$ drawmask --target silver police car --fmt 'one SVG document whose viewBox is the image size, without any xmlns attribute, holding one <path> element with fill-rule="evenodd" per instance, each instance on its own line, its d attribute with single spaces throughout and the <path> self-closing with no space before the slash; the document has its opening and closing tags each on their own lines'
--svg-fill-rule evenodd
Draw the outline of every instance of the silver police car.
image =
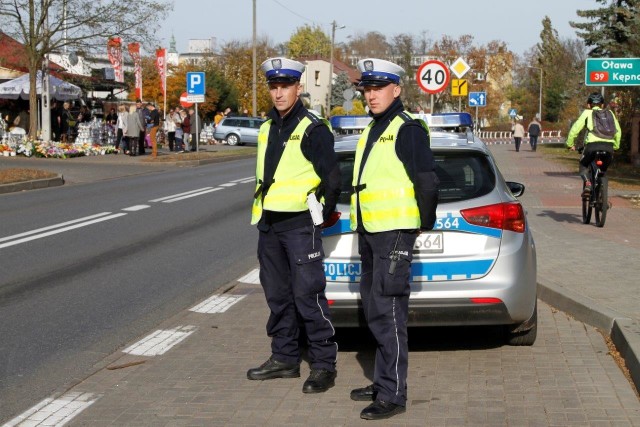
<svg viewBox="0 0 640 427">
<path fill-rule="evenodd" d="M 522 206 L 516 198 L 524 193 L 524 185 L 504 180 L 488 148 L 471 131 L 472 119 L 468 113 L 448 113 L 439 115 L 423 115 L 431 129 L 431 147 L 435 157 L 437 174 L 440 180 L 437 220 L 434 230 L 420 234 L 414 248 L 411 272 L 411 292 L 409 306 L 409 326 L 503 325 L 506 342 L 511 345 L 533 345 L 537 332 L 536 255 L 534 241 Z M 343 182 L 341 198 L 338 206 L 341 216 L 337 222 L 323 230 L 324 266 L 327 283 L 326 294 L 332 313 L 333 322 L 336 326 L 351 327 L 366 326 L 359 299 L 359 285 L 361 270 L 356 234 L 349 228 L 349 202 L 351 193 L 354 156 L 358 135 L 352 135 L 336 141 Z"/>
</svg>

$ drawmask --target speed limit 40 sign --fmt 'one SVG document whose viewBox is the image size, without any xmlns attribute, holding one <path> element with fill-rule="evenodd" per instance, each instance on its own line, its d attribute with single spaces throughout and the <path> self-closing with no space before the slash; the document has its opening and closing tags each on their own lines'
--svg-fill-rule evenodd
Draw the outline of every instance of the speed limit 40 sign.
<svg viewBox="0 0 640 427">
<path fill-rule="evenodd" d="M 443 91 L 448 86 L 450 79 L 450 72 L 448 67 L 443 62 L 436 60 L 430 60 L 425 62 L 418 68 L 416 78 L 419 86 L 424 91 L 431 94 L 435 94 Z"/>
</svg>

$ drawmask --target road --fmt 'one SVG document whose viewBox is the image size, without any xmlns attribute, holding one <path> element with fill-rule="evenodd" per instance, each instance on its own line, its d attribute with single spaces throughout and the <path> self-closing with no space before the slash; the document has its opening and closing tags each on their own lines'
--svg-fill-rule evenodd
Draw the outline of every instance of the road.
<svg viewBox="0 0 640 427">
<path fill-rule="evenodd" d="M 172 315 L 208 295 L 246 270 L 249 262 L 255 262 L 256 231 L 249 223 L 254 171 L 251 159 L 194 168 L 168 170 L 93 183 L 5 195 L 0 206 L 0 370 L 0 416 L 31 406 L 61 386 L 75 383 L 93 371 L 103 358 Z"/>
</svg>

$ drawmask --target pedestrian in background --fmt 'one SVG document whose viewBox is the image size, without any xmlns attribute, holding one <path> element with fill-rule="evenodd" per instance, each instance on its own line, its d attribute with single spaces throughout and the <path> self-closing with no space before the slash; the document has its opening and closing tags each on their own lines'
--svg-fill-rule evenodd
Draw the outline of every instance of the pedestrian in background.
<svg viewBox="0 0 640 427">
<path fill-rule="evenodd" d="M 140 132 L 137 139 L 138 149 L 138 155 L 145 155 L 145 147 L 146 125 L 146 109 L 144 108 L 141 100 L 137 98 L 136 103 L 136 111 L 139 117 L 140 122 L 143 124 L 143 128 Z M 131 150 L 131 146 L 129 143 L 129 147 Z"/>
<path fill-rule="evenodd" d="M 66 143 L 71 142 L 72 136 L 72 132 L 75 125 L 75 120 L 70 110 L 70 102 L 63 102 L 63 109 L 61 115 L 61 126 L 60 130 L 61 134 L 61 142 Z"/>
<path fill-rule="evenodd" d="M 514 123 L 513 130 L 513 134 L 515 143 L 516 151 L 517 152 L 519 152 L 521 143 L 523 138 L 525 134 L 525 131 L 523 126 L 521 122 L 521 118 L 516 118 L 515 125 Z"/>
<path fill-rule="evenodd" d="M 139 138 L 144 131 L 145 127 L 140 117 L 139 111 L 136 106 L 131 105 L 127 117 L 124 133 L 126 137 L 127 146 L 124 147 L 125 153 L 135 157 L 136 152 L 141 146 L 139 142 Z"/>
<path fill-rule="evenodd" d="M 200 116 L 196 114 L 194 108 L 190 108 L 189 110 L 190 132 L 191 136 L 190 137 L 190 151 L 194 153 L 197 149 L 198 142 L 198 138 L 201 132 L 202 122 Z"/>
<path fill-rule="evenodd" d="M 126 105 L 119 105 L 118 108 L 117 119 L 116 124 L 117 128 L 116 139 L 116 151 L 121 148 L 124 135 L 124 131 L 126 128 L 126 122 L 128 114 L 126 110 Z M 125 148 L 122 148 L 123 153 Z"/>
<path fill-rule="evenodd" d="M 384 419 L 405 412 L 407 396 L 408 348 L 408 323 L 411 268 L 414 245 L 419 232 L 433 229 L 435 223 L 439 181 L 435 173 L 435 160 L 430 147 L 430 138 L 427 124 L 406 112 L 399 97 L 402 89 L 400 84 L 404 69 L 396 64 L 385 60 L 370 58 L 359 61 L 357 66 L 362 75 L 359 85 L 363 90 L 372 120 L 357 143 L 352 184 L 354 191 L 351 204 L 351 229 L 357 232 L 362 271 L 359 287 L 364 315 L 369 328 L 377 342 L 372 385 L 350 391 L 351 400 L 373 402 L 359 413 L 361 418 L 371 420 Z"/>
<path fill-rule="evenodd" d="M 183 109 L 180 114 L 182 120 L 183 140 L 183 151 L 187 151 L 188 147 L 190 143 L 191 131 L 191 124 L 189 115 L 187 111 Z"/>
<path fill-rule="evenodd" d="M 147 110 L 149 110 L 148 117 L 148 122 L 151 126 L 149 128 L 149 135 L 151 143 L 152 151 L 152 157 L 155 158 L 157 157 L 157 134 L 160 124 L 160 116 L 158 111 L 153 103 L 147 103 Z"/>
<path fill-rule="evenodd" d="M 260 366 L 248 370 L 247 377 L 252 380 L 264 380 L 276 378 L 296 378 L 300 376 L 301 353 L 298 340 L 300 324 L 305 326 L 311 371 L 302 388 L 303 393 L 318 393 L 326 391 L 335 384 L 337 347 L 325 292 L 326 282 L 322 261 L 324 254 L 322 245 L 320 224 L 334 212 L 340 191 L 341 179 L 334 149 L 334 138 L 327 121 L 316 116 L 306 109 L 299 98 L 302 88 L 299 81 L 305 66 L 301 63 L 285 58 L 270 58 L 261 65 L 267 79 L 270 95 L 274 105 L 267 120 L 259 129 L 256 168 L 256 184 L 251 223 L 258 227 L 258 258 L 260 266 L 260 280 L 270 312 L 266 328 L 271 341 L 271 357 Z M 319 221 L 314 222 L 306 201 L 309 194 L 320 199 L 324 196 L 324 208 L 319 213 Z"/>
<path fill-rule="evenodd" d="M 176 125 L 175 121 L 173 117 L 174 113 L 174 109 L 170 108 L 169 112 L 165 120 L 165 129 L 167 136 L 169 151 L 173 152 L 175 147 L 175 143 Z"/>
<path fill-rule="evenodd" d="M 527 130 L 529 137 L 530 146 L 532 151 L 536 151 L 537 147 L 537 142 L 542 130 L 541 126 L 536 117 L 535 116 L 530 123 Z"/>
<path fill-rule="evenodd" d="M 51 141 L 60 141 L 61 117 L 61 112 L 59 108 L 57 101 L 53 100 L 51 104 L 50 112 L 51 134 Z"/>
</svg>

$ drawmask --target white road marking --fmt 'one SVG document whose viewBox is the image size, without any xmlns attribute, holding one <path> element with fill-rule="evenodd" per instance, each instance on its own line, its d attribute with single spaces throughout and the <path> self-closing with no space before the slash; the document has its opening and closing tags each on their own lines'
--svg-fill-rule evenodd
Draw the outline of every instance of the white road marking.
<svg viewBox="0 0 640 427">
<path fill-rule="evenodd" d="M 247 177 L 243 178 L 232 180 L 229 182 L 243 182 L 248 180 L 255 181 L 255 177 Z"/>
<path fill-rule="evenodd" d="M 158 330 L 122 351 L 125 353 L 142 356 L 154 356 L 161 355 L 185 339 L 197 329 L 196 326 L 187 325 L 185 326 L 179 326 L 173 329 L 167 330 Z"/>
<path fill-rule="evenodd" d="M 259 268 L 256 268 L 246 275 L 237 280 L 239 282 L 253 284 L 260 284 L 259 277 Z"/>
<path fill-rule="evenodd" d="M 0 238 L 0 242 L 10 240 L 29 235 L 60 227 L 96 218 L 110 214 L 110 212 L 103 212 L 98 214 L 97 214 L 73 220 L 41 228 L 2 238 Z"/>
<path fill-rule="evenodd" d="M 92 393 L 69 392 L 56 399 L 48 398 L 26 411 L 22 414 L 2 426 L 4 427 L 25 426 L 61 426 L 67 423 L 80 413 L 98 400 L 102 396 Z"/>
<path fill-rule="evenodd" d="M 126 211 L 133 212 L 138 211 L 152 207 L 148 205 L 136 205 L 126 208 L 121 209 L 124 211 Z"/>
<path fill-rule="evenodd" d="M 185 192 L 156 199 L 150 200 L 148 201 L 151 202 L 159 202 L 170 199 L 190 194 L 199 192 L 213 188 L 214 187 L 206 187 L 198 189 Z"/>
<path fill-rule="evenodd" d="M 84 227 L 93 224 L 105 221 L 127 215 L 127 213 L 116 213 L 118 214 L 113 214 L 103 217 L 66 227 L 61 228 L 43 233 L 37 235 L 16 240 L 6 243 L 0 244 L 0 249 L 11 246 L 38 239 L 57 234 L 74 229 Z"/>
<path fill-rule="evenodd" d="M 255 178 L 251 178 L 240 182 L 241 183 L 255 183 Z"/>
<path fill-rule="evenodd" d="M 236 183 L 232 182 L 228 183 L 220 184 L 220 187 L 229 187 L 237 185 Z"/>
<path fill-rule="evenodd" d="M 214 192 L 220 190 L 224 189 L 223 188 L 217 187 L 218 188 L 214 188 L 199 192 L 200 193 L 195 193 L 174 198 L 166 200 L 163 200 L 163 203 L 171 203 L 189 198 L 194 197 L 200 196 L 209 193 Z"/>
<path fill-rule="evenodd" d="M 206 300 L 190 309 L 190 311 L 209 314 L 214 313 L 222 313 L 229 309 L 232 306 L 244 298 L 247 295 L 214 295 Z"/>
</svg>

